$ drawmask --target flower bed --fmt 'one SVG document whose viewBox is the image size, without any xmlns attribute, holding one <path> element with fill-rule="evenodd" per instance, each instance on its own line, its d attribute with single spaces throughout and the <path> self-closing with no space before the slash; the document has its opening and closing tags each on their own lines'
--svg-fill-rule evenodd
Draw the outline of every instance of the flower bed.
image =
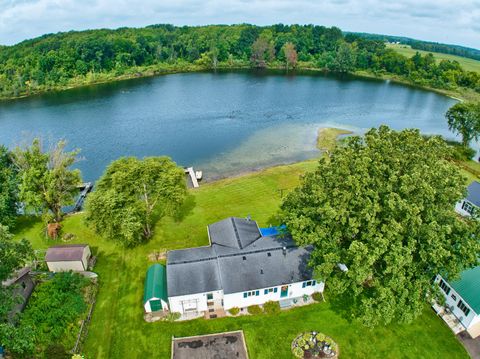
<svg viewBox="0 0 480 359">
<path fill-rule="evenodd" d="M 338 358 L 338 346 L 331 338 L 321 333 L 316 332 L 312 332 L 308 332 L 302 333 L 297 336 L 292 343 L 291 349 L 295 357 L 300 359 L 307 358 Z"/>
</svg>

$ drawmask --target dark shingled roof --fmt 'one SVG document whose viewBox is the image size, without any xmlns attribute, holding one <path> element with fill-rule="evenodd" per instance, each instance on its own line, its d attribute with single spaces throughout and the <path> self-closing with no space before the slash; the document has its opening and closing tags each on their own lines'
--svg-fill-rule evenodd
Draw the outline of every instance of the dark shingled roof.
<svg viewBox="0 0 480 359">
<path fill-rule="evenodd" d="M 167 273 L 168 293 L 169 297 L 208 292 L 223 289 L 226 294 L 276 286 L 311 279 L 313 271 L 307 266 L 312 247 L 305 248 L 297 247 L 290 236 L 277 236 L 261 237 L 256 221 L 236 218 L 229 218 L 209 226 L 209 235 L 212 243 L 210 247 L 202 247 L 180 250 L 169 251 L 167 257 Z M 282 247 L 286 248 L 285 254 Z"/>
<path fill-rule="evenodd" d="M 261 237 L 261 234 L 256 221 L 242 218 L 231 217 L 208 226 L 208 232 L 211 243 L 227 247 L 242 249 L 246 247 Z"/>
<path fill-rule="evenodd" d="M 466 199 L 473 204 L 478 207 L 480 207 L 480 183 L 476 181 L 474 181 L 468 186 L 467 190 L 468 194 Z"/>
<path fill-rule="evenodd" d="M 45 258 L 47 262 L 58 261 L 74 261 L 81 260 L 83 256 L 85 248 L 89 245 L 86 244 L 79 244 L 75 245 L 54 246 L 47 249 L 46 256 Z"/>
</svg>

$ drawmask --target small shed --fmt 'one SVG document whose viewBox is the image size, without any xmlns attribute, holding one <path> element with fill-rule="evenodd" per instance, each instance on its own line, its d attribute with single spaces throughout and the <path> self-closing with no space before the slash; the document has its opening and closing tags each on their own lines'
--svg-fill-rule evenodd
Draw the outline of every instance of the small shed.
<svg viewBox="0 0 480 359">
<path fill-rule="evenodd" d="M 145 312 L 149 313 L 168 310 L 167 282 L 166 275 L 166 270 L 165 266 L 158 264 L 152 264 L 147 271 L 145 282 L 144 297 L 143 303 Z"/>
<path fill-rule="evenodd" d="M 88 265 L 91 255 L 90 247 L 86 244 L 78 244 L 74 245 L 65 245 L 55 246 L 48 248 L 45 259 L 48 267 L 51 272 L 76 271 L 85 271 L 88 269 Z"/>
</svg>

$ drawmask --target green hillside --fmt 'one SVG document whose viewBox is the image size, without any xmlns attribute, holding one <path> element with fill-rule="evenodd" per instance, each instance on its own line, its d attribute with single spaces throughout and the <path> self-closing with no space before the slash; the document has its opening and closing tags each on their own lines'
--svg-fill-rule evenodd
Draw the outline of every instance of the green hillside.
<svg viewBox="0 0 480 359">
<path fill-rule="evenodd" d="M 472 71 L 480 73 L 480 61 L 464 57 L 436 52 L 432 52 L 438 64 L 442 60 L 456 61 L 460 64 L 462 68 L 468 71 Z M 409 57 L 413 56 L 418 51 L 421 55 L 425 55 L 431 52 L 419 50 L 412 49 L 410 45 L 398 44 L 387 44 L 387 47 L 391 48 L 403 55 Z"/>
</svg>

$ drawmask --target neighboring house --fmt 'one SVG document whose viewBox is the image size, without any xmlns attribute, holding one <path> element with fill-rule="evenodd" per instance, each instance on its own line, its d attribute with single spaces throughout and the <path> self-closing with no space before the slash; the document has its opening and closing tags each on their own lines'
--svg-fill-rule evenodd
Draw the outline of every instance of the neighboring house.
<svg viewBox="0 0 480 359">
<path fill-rule="evenodd" d="M 436 280 L 445 297 L 446 301 L 445 307 L 458 319 L 463 328 L 474 338 L 480 335 L 480 267 L 476 267 L 462 272 L 460 279 L 455 281 L 449 282 L 438 274 Z"/>
<path fill-rule="evenodd" d="M 49 270 L 52 272 L 73 271 L 87 271 L 89 260 L 91 256 L 90 246 L 83 244 L 78 244 L 76 245 L 67 245 L 55 246 L 48 248 L 45 259 Z"/>
<path fill-rule="evenodd" d="M 14 286 L 13 292 L 15 297 L 20 296 L 22 300 L 21 302 L 14 306 L 13 310 L 9 313 L 9 317 L 12 318 L 18 313 L 23 311 L 32 293 L 35 286 L 35 282 L 30 274 L 31 268 L 29 267 L 25 267 L 15 272 L 13 276 L 7 280 L 2 282 L 2 285 L 6 287 Z"/>
<path fill-rule="evenodd" d="M 480 183 L 474 180 L 467 188 L 467 197 L 459 202 L 457 204 L 455 208 L 456 212 L 464 216 L 471 216 L 474 210 L 480 208 Z"/>
<path fill-rule="evenodd" d="M 242 308 L 271 301 L 280 301 L 283 306 L 291 305 L 293 301 L 316 292 L 323 292 L 324 282 L 318 282 L 312 278 L 312 269 L 308 264 L 312 247 L 304 248 L 296 246 L 292 238 L 286 235 L 263 236 L 255 220 L 231 217 L 208 226 L 210 246 L 169 251 L 167 257 L 167 277 L 168 299 L 170 311 L 185 314 L 193 313 L 197 314 L 214 310 L 227 310 L 234 307 Z"/>
<path fill-rule="evenodd" d="M 146 313 L 156 312 L 161 311 L 168 311 L 168 299 L 167 290 L 166 271 L 165 266 L 158 264 L 154 264 L 148 269 L 145 281 L 144 298 L 144 309 Z"/>
</svg>

